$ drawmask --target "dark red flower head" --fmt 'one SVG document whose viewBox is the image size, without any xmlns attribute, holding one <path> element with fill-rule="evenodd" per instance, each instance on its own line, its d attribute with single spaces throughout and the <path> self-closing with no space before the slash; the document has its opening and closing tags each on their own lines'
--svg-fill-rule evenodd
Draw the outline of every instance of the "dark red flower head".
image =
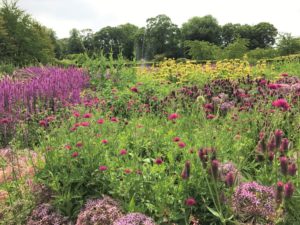
<svg viewBox="0 0 300 225">
<path fill-rule="evenodd" d="M 173 113 L 169 115 L 168 118 L 170 120 L 175 120 L 180 117 L 179 116 L 177 113 Z"/>
<path fill-rule="evenodd" d="M 191 197 L 185 200 L 185 205 L 190 206 L 190 207 L 196 205 L 197 203 L 195 199 Z"/>
</svg>

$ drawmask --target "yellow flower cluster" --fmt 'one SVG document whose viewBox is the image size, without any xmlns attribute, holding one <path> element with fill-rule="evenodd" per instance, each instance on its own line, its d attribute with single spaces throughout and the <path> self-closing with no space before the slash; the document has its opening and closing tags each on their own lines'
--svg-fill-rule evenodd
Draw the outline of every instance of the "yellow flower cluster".
<svg viewBox="0 0 300 225">
<path fill-rule="evenodd" d="M 198 81 L 204 81 L 221 78 L 236 79 L 244 77 L 251 74 L 251 66 L 247 60 L 234 59 L 236 60 L 225 60 L 219 61 L 215 63 L 209 61 L 204 64 L 196 64 L 195 61 L 189 61 L 177 63 L 174 59 L 167 59 L 159 64 L 158 66 L 153 66 L 149 68 L 138 68 L 138 76 L 150 76 L 154 79 L 161 81 L 167 81 L 175 83 L 186 83 Z"/>
</svg>

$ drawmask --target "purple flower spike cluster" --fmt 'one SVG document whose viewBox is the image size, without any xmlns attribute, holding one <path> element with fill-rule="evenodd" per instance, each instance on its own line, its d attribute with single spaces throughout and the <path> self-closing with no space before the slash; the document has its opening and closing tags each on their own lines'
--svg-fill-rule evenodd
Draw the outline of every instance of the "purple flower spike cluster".
<svg viewBox="0 0 300 225">
<path fill-rule="evenodd" d="M 139 213 L 131 213 L 122 217 L 114 222 L 113 225 L 155 225 L 154 221 L 150 218 L 143 214 Z"/>
<path fill-rule="evenodd" d="M 249 217 L 253 218 L 254 217 L 268 220 L 274 217 L 276 212 L 275 207 L 276 209 L 275 198 L 275 190 L 271 187 L 261 185 L 255 182 L 246 182 L 248 183 L 243 183 L 238 186 L 233 196 L 233 207 L 237 215 L 245 215 L 248 219 Z"/>
<path fill-rule="evenodd" d="M 84 87 L 88 86 L 89 79 L 87 74 L 84 70 L 76 68 L 70 68 L 66 69 L 54 67 L 31 67 L 17 72 L 17 73 L 30 75 L 28 79 L 24 80 L 14 80 L 8 77 L 6 77 L 0 81 L 0 114 L 5 115 L 10 118 L 17 118 L 25 112 L 28 114 L 36 113 L 45 109 L 51 108 L 55 110 L 55 106 L 56 102 L 60 102 L 64 104 L 71 103 L 80 103 L 80 93 Z"/>
</svg>

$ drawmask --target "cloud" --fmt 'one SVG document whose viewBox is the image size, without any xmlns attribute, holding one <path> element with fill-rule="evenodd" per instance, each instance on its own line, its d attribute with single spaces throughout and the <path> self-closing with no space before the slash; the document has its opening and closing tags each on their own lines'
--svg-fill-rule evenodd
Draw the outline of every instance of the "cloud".
<svg viewBox="0 0 300 225">
<path fill-rule="evenodd" d="M 139 26 L 145 26 L 147 18 L 153 17 L 159 14 L 167 14 L 172 20 L 172 21 L 180 26 L 190 18 L 194 16 L 202 16 L 210 14 L 217 18 L 221 25 L 229 22 L 245 24 L 246 23 L 252 25 L 263 21 L 272 23 L 282 32 L 288 32 L 296 36 L 300 36 L 297 21 L 300 21 L 300 15 L 299 10 L 300 4 L 300 0 L 285 0 L 284 5 L 282 1 L 262 0 L 243 1 L 239 0 L 204 0 L 151 0 L 61 0 L 19 0 L 19 5 L 34 17 L 43 24 L 55 30 L 59 37 L 67 37 L 72 28 L 84 29 L 85 28 L 90 28 L 96 31 L 106 26 L 114 26 L 129 22 Z"/>
</svg>

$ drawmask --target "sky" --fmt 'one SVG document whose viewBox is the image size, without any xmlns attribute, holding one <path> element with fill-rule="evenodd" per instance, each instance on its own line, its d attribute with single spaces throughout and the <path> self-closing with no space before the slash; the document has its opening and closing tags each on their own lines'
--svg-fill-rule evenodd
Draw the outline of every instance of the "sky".
<svg viewBox="0 0 300 225">
<path fill-rule="evenodd" d="M 69 36 L 69 32 L 72 28 L 83 29 L 90 28 L 95 32 L 106 26 L 115 26 L 129 22 L 140 27 L 145 26 L 148 18 L 154 17 L 160 14 L 165 14 L 171 18 L 172 22 L 180 26 L 189 19 L 194 16 L 204 16 L 209 14 L 215 17 L 221 26 L 229 22 L 254 25 L 260 22 L 268 22 L 273 24 L 281 33 L 290 33 L 294 36 L 300 36 L 300 29 L 299 25 L 300 17 L 300 0 L 287 0 L 283 1 L 279 0 L 146 0 L 48 0 L 18 0 L 19 7 L 23 9 L 42 24 L 54 30 L 59 38 L 64 38 Z"/>
</svg>

